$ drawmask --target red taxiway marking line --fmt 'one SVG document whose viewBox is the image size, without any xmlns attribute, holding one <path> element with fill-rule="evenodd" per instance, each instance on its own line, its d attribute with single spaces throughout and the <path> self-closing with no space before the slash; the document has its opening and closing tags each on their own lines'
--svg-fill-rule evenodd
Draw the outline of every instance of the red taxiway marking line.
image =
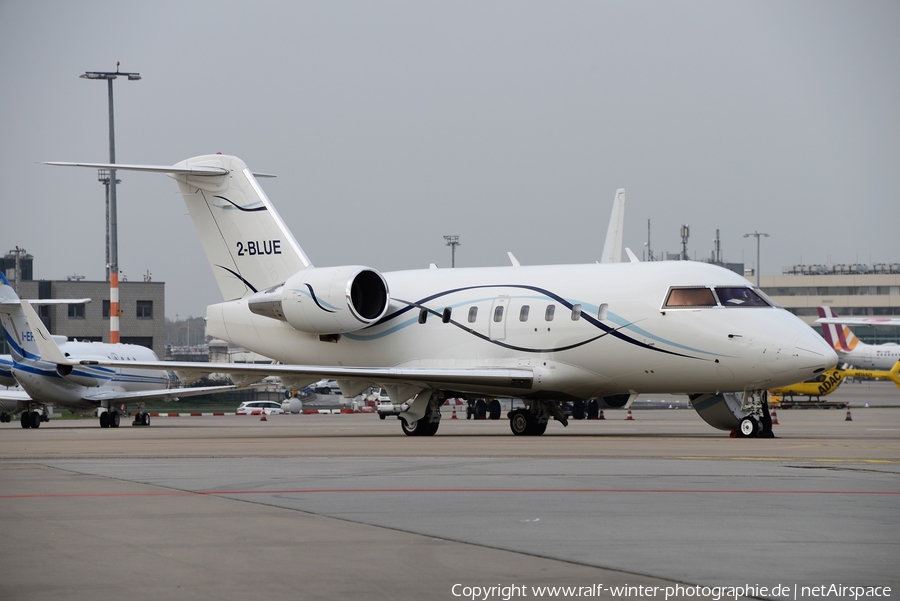
<svg viewBox="0 0 900 601">
<path fill-rule="evenodd" d="M 568 493 L 601 494 L 636 493 L 669 494 L 803 494 L 836 495 L 900 495 L 900 491 L 838 491 L 816 490 L 762 490 L 740 489 L 534 489 L 500 488 L 373 488 L 371 489 L 292 489 L 270 490 L 224 490 L 202 491 L 164 491 L 125 493 L 52 493 L 0 495 L 0 499 L 51 498 L 143 497 L 201 495 L 250 495 L 273 494 L 327 494 L 350 493 Z"/>
</svg>

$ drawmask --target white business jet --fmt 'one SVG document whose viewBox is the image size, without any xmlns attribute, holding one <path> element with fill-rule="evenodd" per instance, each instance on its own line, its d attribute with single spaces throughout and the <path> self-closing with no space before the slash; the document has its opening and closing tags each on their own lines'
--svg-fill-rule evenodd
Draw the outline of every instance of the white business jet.
<svg viewBox="0 0 900 601">
<path fill-rule="evenodd" d="M 693 262 L 642 262 L 563 265 L 413 270 L 387 273 L 365 266 L 314 267 L 268 199 L 254 175 L 238 157 L 208 154 L 170 166 L 69 163 L 51 164 L 167 173 L 177 180 L 225 301 L 207 308 L 208 333 L 277 360 L 285 365 L 207 365 L 208 371 L 278 375 L 291 389 L 325 378 L 336 378 L 345 396 L 352 397 L 371 386 L 385 387 L 395 405 L 402 405 L 401 426 L 406 435 L 433 435 L 438 429 L 445 397 L 521 397 L 527 406 L 509 413 L 511 431 L 518 435 L 542 435 L 551 416 L 566 424 L 557 401 L 598 399 L 603 407 L 621 407 L 641 393 L 687 393 L 701 417 L 714 427 L 754 437 L 759 431 L 765 389 L 808 379 L 835 365 L 838 357 L 825 341 L 795 316 L 778 307 L 742 277 L 718 266 Z M 57 355 L 57 362 L 80 365 Z"/>
<path fill-rule="evenodd" d="M 38 428 L 48 405 L 77 412 L 100 409 L 99 422 L 101 427 L 119 427 L 120 414 L 116 404 L 135 403 L 140 407 L 148 400 L 190 396 L 233 389 L 232 385 L 178 389 L 169 389 L 170 381 L 166 372 L 166 362 L 160 362 L 152 350 L 139 345 L 68 341 L 65 336 L 51 336 L 27 300 L 21 301 L 4 275 L 0 272 L 0 321 L 12 355 L 0 357 L 0 383 L 6 386 L 21 385 L 21 390 L 0 390 L 0 407 L 5 421 L 10 421 L 10 414 L 19 413 L 22 428 Z M 54 364 L 43 359 L 37 340 L 47 344 L 54 356 L 63 356 L 68 362 Z M 88 360 L 115 360 L 117 366 L 81 365 L 76 363 Z M 141 410 L 134 420 L 141 425 L 150 425 L 150 415 Z M 136 363 L 151 363 L 153 368 L 135 368 Z"/>
</svg>

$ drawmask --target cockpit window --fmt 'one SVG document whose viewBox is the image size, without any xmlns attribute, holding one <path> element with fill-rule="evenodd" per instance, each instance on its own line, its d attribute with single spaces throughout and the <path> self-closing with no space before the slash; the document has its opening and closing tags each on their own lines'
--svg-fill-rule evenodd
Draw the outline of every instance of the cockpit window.
<svg viewBox="0 0 900 601">
<path fill-rule="evenodd" d="M 715 290 L 721 304 L 726 307 L 768 307 L 769 305 L 759 294 L 752 289 L 744 287 L 717 287 Z"/>
<path fill-rule="evenodd" d="M 706 307 L 715 307 L 717 304 L 712 292 L 709 288 L 673 288 L 670 292 L 664 307 L 671 308 Z"/>
</svg>

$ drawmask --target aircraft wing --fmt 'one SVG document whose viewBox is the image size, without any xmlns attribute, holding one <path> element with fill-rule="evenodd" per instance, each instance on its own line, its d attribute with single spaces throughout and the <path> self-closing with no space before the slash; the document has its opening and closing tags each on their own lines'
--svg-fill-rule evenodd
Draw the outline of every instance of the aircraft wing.
<svg viewBox="0 0 900 601">
<path fill-rule="evenodd" d="M 834 317 L 830 318 L 818 318 L 815 323 L 826 324 L 861 325 L 881 325 L 900 326 L 900 318 L 864 317 Z"/>
<path fill-rule="evenodd" d="M 84 396 L 83 400 L 94 402 L 105 401 L 116 402 L 121 401 L 126 402 L 131 401 L 162 400 L 169 401 L 173 399 L 232 390 L 238 388 L 233 385 L 224 385 L 222 386 L 212 386 L 189 388 L 179 388 L 128 392 L 120 391 L 106 391 Z M 134 367 L 132 363 L 124 362 L 128 365 Z"/>
<path fill-rule="evenodd" d="M 226 373 L 238 382 L 246 384 L 271 376 L 317 380 L 325 378 L 372 385 L 409 385 L 422 387 L 450 389 L 462 392 L 479 392 L 487 388 L 499 391 L 527 391 L 533 387 L 534 375 L 532 368 L 518 368 L 384 367 L 311 366 L 307 365 L 214 363 L 158 361 L 146 362 L 106 360 L 73 360 L 63 355 L 28 302 L 21 302 L 35 334 L 35 340 L 43 360 L 62 365 L 97 365 L 111 367 L 169 370 L 191 374 Z"/>
<path fill-rule="evenodd" d="M 111 367 L 126 367 L 148 369 L 165 369 L 196 374 L 223 373 L 244 381 L 261 379 L 268 376 L 319 379 L 333 379 L 341 381 L 371 382 L 371 385 L 404 384 L 417 385 L 433 388 L 447 388 L 461 392 L 476 392 L 486 388 L 531 390 L 534 379 L 532 368 L 494 368 L 390 367 L 360 367 L 266 364 L 205 363 L 160 361 L 156 362 L 107 361 L 83 360 L 66 362 L 73 365 L 99 365 Z"/>
<path fill-rule="evenodd" d="M 11 413 L 16 411 L 20 403 L 30 401 L 31 399 L 27 392 L 19 390 L 0 390 L 0 411 L 9 412 Z"/>
</svg>

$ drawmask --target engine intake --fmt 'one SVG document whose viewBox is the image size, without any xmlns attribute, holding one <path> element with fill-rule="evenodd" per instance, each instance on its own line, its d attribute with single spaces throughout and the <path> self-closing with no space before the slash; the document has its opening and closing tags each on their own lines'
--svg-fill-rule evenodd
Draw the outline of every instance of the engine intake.
<svg viewBox="0 0 900 601">
<path fill-rule="evenodd" d="M 343 266 L 330 268 L 311 268 L 303 270 L 294 275 L 283 284 L 257 293 L 248 298 L 248 308 L 255 314 L 286 322 L 297 330 L 313 334 L 337 334 L 359 330 L 380 320 L 387 311 L 389 303 L 389 293 L 386 281 L 377 271 L 361 266 Z"/>
</svg>

